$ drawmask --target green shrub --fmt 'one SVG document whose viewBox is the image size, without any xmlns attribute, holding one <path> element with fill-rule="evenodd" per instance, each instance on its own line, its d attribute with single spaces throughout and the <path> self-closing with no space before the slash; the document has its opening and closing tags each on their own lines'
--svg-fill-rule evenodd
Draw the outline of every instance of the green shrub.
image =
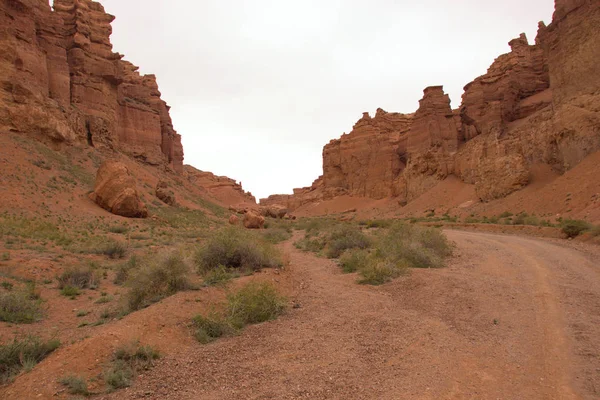
<svg viewBox="0 0 600 400">
<path fill-rule="evenodd" d="M 277 318 L 285 309 L 285 299 L 279 295 L 274 286 L 268 283 L 251 282 L 235 292 L 227 296 L 227 315 L 229 320 L 234 327 L 240 328 L 248 324 L 254 324 L 263 322 Z"/>
<path fill-rule="evenodd" d="M 88 396 L 90 393 L 88 389 L 87 383 L 85 379 L 74 375 L 70 375 L 62 378 L 58 382 L 65 386 L 66 386 L 69 394 Z"/>
<path fill-rule="evenodd" d="M 15 338 L 12 343 L 8 343 L 0 346 L 0 384 L 6 384 L 17 374 L 26 367 L 31 368 L 36 364 L 46 357 L 60 346 L 60 342 L 56 340 L 51 340 L 44 342 L 39 338 L 34 336 L 30 336 L 20 340 Z"/>
<path fill-rule="evenodd" d="M 154 361 L 160 357 L 160 353 L 150 346 L 140 346 L 138 342 L 134 342 L 120 347 L 114 352 L 110 368 L 105 371 L 104 376 L 105 381 L 111 391 L 118 389 L 129 387 L 136 373 L 142 370 L 148 370 L 154 365 Z"/>
<path fill-rule="evenodd" d="M 126 298 L 129 311 L 134 311 L 147 306 L 179 291 L 188 289 L 190 285 L 187 275 L 189 270 L 181 254 L 174 252 L 163 257 L 156 259 L 149 259 L 142 263 L 140 267 L 130 272 L 130 276 L 126 283 L 129 288 Z"/>
<path fill-rule="evenodd" d="M 0 257 L 0 261 L 9 261 L 11 258 L 10 253 L 6 252 L 3 252 Z"/>
<path fill-rule="evenodd" d="M 569 238 L 574 238 L 578 236 L 587 230 L 591 229 L 591 224 L 585 221 L 581 220 L 576 220 L 568 219 L 561 222 L 561 231 Z"/>
<path fill-rule="evenodd" d="M 115 225 L 117 226 L 113 226 L 109 227 L 108 231 L 112 233 L 121 234 L 128 232 L 129 228 L 127 226 L 121 225 Z"/>
<path fill-rule="evenodd" d="M 20 290 L 18 291 L 12 291 L 0 294 L 0 321 L 15 323 L 32 323 L 42 319 L 42 312 L 39 298 L 35 298 L 28 291 Z"/>
<path fill-rule="evenodd" d="M 68 297 L 74 297 L 79 295 L 80 294 L 80 290 L 76 287 L 70 286 L 64 286 L 61 290 L 61 295 Z"/>
<path fill-rule="evenodd" d="M 358 283 L 362 284 L 379 285 L 383 284 L 403 274 L 407 269 L 406 267 L 400 264 L 390 262 L 385 260 L 369 259 L 367 263 L 359 270 L 360 277 Z"/>
<path fill-rule="evenodd" d="M 124 258 L 126 254 L 127 250 L 126 245 L 120 242 L 116 241 L 110 241 L 105 245 L 101 248 L 100 252 L 105 255 L 112 259 L 117 259 Z"/>
<path fill-rule="evenodd" d="M 195 329 L 194 336 L 200 343 L 205 344 L 212 342 L 216 339 L 226 335 L 233 331 L 233 329 L 225 319 L 214 314 L 206 318 L 200 314 L 193 318 L 192 324 Z"/>
<path fill-rule="evenodd" d="M 4 289 L 8 291 L 11 291 L 13 288 L 14 287 L 13 283 L 6 281 L 4 281 L 0 283 L 0 286 Z"/>
<path fill-rule="evenodd" d="M 594 237 L 600 236 L 600 226 L 598 225 L 594 225 L 590 230 L 590 234 Z"/>
<path fill-rule="evenodd" d="M 97 288 L 99 280 L 93 270 L 89 267 L 84 267 L 81 266 L 77 267 L 71 267 L 66 269 L 61 275 L 57 276 L 58 288 L 61 289 L 68 287 L 82 289 L 88 288 L 92 289 Z"/>
<path fill-rule="evenodd" d="M 399 223 L 394 225 L 387 233 L 379 238 L 377 245 L 377 255 L 381 258 L 389 261 L 397 265 L 404 265 L 414 268 L 435 268 L 444 266 L 444 259 L 448 256 L 452 254 L 452 249 L 448 241 L 441 231 L 437 229 Z"/>
<path fill-rule="evenodd" d="M 275 244 L 280 243 L 287 240 L 291 238 L 292 235 L 290 231 L 283 228 L 272 228 L 264 230 L 263 237 L 269 242 Z"/>
<path fill-rule="evenodd" d="M 525 225 L 526 218 L 527 218 L 530 216 L 526 213 L 522 212 L 518 214 L 512 219 L 513 225 Z"/>
<path fill-rule="evenodd" d="M 136 255 L 132 255 L 127 262 L 121 264 L 117 267 L 115 276 L 114 283 L 120 285 L 126 282 L 129 277 L 130 272 L 135 269 L 139 267 L 138 257 Z"/>
<path fill-rule="evenodd" d="M 514 214 L 510 212 L 506 211 L 502 213 L 499 216 L 500 219 L 505 218 L 512 217 Z"/>
<path fill-rule="evenodd" d="M 194 260 L 200 274 L 223 266 L 227 268 L 258 270 L 262 268 L 277 267 L 283 265 L 281 254 L 274 246 L 261 238 L 258 234 L 236 227 L 228 227 L 219 231 L 209 238 L 206 243 L 195 252 Z"/>
<path fill-rule="evenodd" d="M 110 368 L 104 373 L 104 379 L 110 391 L 125 388 L 130 386 L 134 375 L 133 369 L 125 362 L 121 360 L 117 360 L 112 363 Z"/>
<path fill-rule="evenodd" d="M 196 316 L 192 321 L 192 326 L 195 328 L 194 335 L 199 342 L 203 344 L 209 343 L 220 337 L 229 335 L 249 324 L 255 324 L 275 319 L 285 311 L 285 300 L 270 283 L 266 283 L 250 282 L 236 292 L 232 293 L 227 296 L 227 305 L 223 315 L 220 315 L 214 312 L 207 317 L 200 315 Z"/>
<path fill-rule="evenodd" d="M 338 258 L 345 250 L 357 248 L 360 249 L 364 249 L 370 247 L 372 241 L 358 228 L 348 224 L 344 224 L 334 229 L 328 236 L 327 240 L 328 244 L 326 254 L 330 258 Z"/>
<path fill-rule="evenodd" d="M 206 286 L 213 286 L 227 283 L 234 278 L 239 276 L 239 273 L 235 272 L 234 271 L 223 266 L 220 266 L 215 269 L 207 271 L 203 276 L 203 284 Z"/>
<path fill-rule="evenodd" d="M 339 263 L 344 273 L 352 273 L 357 271 L 366 266 L 369 261 L 369 254 L 368 250 L 358 249 L 352 249 L 344 252 L 340 258 Z"/>
<path fill-rule="evenodd" d="M 319 237 L 310 237 L 306 236 L 299 240 L 294 243 L 295 247 L 304 251 L 312 252 L 317 253 L 321 251 L 325 248 L 326 244 L 325 238 Z"/>
</svg>

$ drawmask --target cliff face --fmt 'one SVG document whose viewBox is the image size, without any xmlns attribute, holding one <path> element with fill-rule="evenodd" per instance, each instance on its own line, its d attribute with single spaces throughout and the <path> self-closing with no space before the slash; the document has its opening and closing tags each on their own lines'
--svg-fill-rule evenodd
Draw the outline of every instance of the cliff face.
<svg viewBox="0 0 600 400">
<path fill-rule="evenodd" d="M 0 48 L 4 49 L 0 57 L 0 130 L 16 132 L 59 143 L 82 143 L 91 146 L 104 146 L 121 151 L 152 165 L 167 165 L 179 173 L 183 172 L 183 152 L 180 136 L 174 131 L 169 114 L 169 108 L 162 99 L 154 75 L 140 75 L 134 65 L 122 59 L 121 55 L 113 52 L 109 37 L 112 32 L 111 23 L 115 18 L 106 13 L 99 3 L 89 0 L 54 0 L 54 12 L 45 0 L 0 0 Z"/>
<path fill-rule="evenodd" d="M 365 113 L 350 133 L 326 145 L 323 151 L 323 176 L 310 187 L 295 190 L 292 196 L 275 196 L 261 200 L 261 204 L 282 204 L 293 210 L 303 204 L 320 201 L 342 194 L 374 198 L 397 197 L 402 204 L 421 195 L 451 174 L 474 186 L 479 197 L 484 201 L 503 197 L 529 184 L 530 169 L 533 164 L 548 164 L 558 173 L 563 173 L 578 164 L 588 155 L 600 149 L 600 62 L 600 2 L 593 0 L 556 0 L 556 10 L 551 25 L 540 24 L 535 44 L 530 46 L 524 34 L 510 42 L 511 52 L 497 58 L 486 74 L 466 85 L 460 109 L 451 111 L 449 99 L 441 86 L 426 88 L 417 113 L 405 115 L 378 111 L 374 119 Z"/>
</svg>

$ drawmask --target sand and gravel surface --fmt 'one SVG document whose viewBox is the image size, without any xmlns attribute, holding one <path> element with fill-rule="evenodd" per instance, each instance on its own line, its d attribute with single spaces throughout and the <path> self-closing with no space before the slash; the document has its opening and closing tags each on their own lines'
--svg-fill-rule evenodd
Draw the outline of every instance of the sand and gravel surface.
<svg viewBox="0 0 600 400">
<path fill-rule="evenodd" d="M 456 255 L 447 268 L 435 270 L 414 270 L 412 274 L 380 287 L 359 286 L 352 275 L 342 275 L 334 262 L 295 250 L 291 241 L 284 245 L 291 258 L 292 287 L 291 300 L 298 305 L 277 321 L 250 327 L 238 336 L 217 341 L 205 346 L 195 345 L 164 358 L 154 369 L 139 378 L 131 388 L 101 398 L 110 399 L 512 399 L 600 399 L 600 254 L 597 248 L 565 242 L 486 233 L 447 231 L 448 236 L 456 243 Z"/>
</svg>

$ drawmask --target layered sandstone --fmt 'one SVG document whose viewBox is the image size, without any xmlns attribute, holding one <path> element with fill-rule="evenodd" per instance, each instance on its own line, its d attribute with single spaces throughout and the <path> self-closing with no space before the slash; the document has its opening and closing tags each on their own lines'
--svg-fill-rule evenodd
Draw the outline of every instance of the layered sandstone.
<svg viewBox="0 0 600 400">
<path fill-rule="evenodd" d="M 103 146 L 124 152 L 152 165 L 166 165 L 179 172 L 183 171 L 183 152 L 180 136 L 174 131 L 166 103 L 162 99 L 154 75 L 140 75 L 134 65 L 123 60 L 121 55 L 113 52 L 110 42 L 112 15 L 107 14 L 101 4 L 90 0 L 54 0 L 54 12 L 45 0 L 0 0 L 0 46 L 3 50 L 0 59 L 0 130 L 16 132 L 59 143 L 80 143 L 90 146 Z"/>
<path fill-rule="evenodd" d="M 225 205 L 256 205 L 256 198 L 249 192 L 244 191 L 242 184 L 232 179 L 225 176 L 218 176 L 210 172 L 202 171 L 186 164 L 183 168 L 183 174 L 190 183 L 200 188 L 209 195 Z"/>
<path fill-rule="evenodd" d="M 503 197 L 529 184 L 531 165 L 546 164 L 559 173 L 563 173 L 578 164 L 588 155 L 600 149 L 600 62 L 600 2 L 587 0 L 556 0 L 556 10 L 551 25 L 540 24 L 535 44 L 530 45 L 524 33 L 510 42 L 511 52 L 498 57 L 485 74 L 466 85 L 460 108 L 452 111 L 449 99 L 441 86 L 427 88 L 415 114 L 386 113 L 380 109 L 373 119 L 366 112 L 351 132 L 327 144 L 323 151 L 323 175 L 311 187 L 294 190 L 294 195 L 277 195 L 261 200 L 261 204 L 280 204 L 293 210 L 307 203 L 316 203 L 341 194 L 373 198 L 398 197 L 401 205 L 421 195 L 451 174 L 474 186 L 478 197 L 484 201 Z"/>
</svg>

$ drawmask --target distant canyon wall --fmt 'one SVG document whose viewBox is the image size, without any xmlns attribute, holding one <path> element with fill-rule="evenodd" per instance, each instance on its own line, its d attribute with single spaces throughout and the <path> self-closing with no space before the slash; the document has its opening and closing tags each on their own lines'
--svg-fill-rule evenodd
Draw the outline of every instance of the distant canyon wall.
<svg viewBox="0 0 600 400">
<path fill-rule="evenodd" d="M 418 110 L 412 114 L 389 113 L 379 109 L 374 117 L 365 112 L 351 132 L 327 144 L 323 150 L 323 174 L 309 187 L 294 190 L 294 195 L 275 195 L 261 201 L 262 205 L 281 204 L 293 210 L 305 204 L 327 200 L 343 194 L 377 199 L 396 197 L 402 205 L 421 195 L 451 174 L 474 186 L 480 199 L 486 201 L 503 197 L 529 184 L 531 165 L 543 163 L 549 165 L 558 173 L 563 173 L 581 162 L 587 155 L 600 149 L 600 19 L 600 3 L 596 0 L 556 0 L 553 22 L 548 26 L 540 23 L 536 42 L 530 45 L 524 34 L 510 42 L 511 52 L 498 57 L 485 74 L 466 85 L 460 108 L 452 111 L 449 98 L 440 85 L 426 88 Z"/>
</svg>

